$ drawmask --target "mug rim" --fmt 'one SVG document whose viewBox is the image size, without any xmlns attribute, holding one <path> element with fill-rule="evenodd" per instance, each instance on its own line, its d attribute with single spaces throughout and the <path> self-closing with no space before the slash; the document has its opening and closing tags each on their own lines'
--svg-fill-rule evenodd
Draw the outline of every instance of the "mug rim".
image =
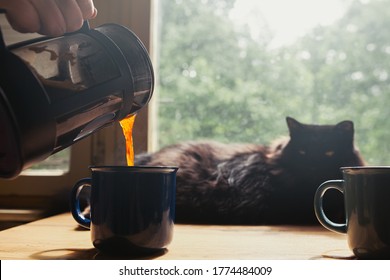
<svg viewBox="0 0 390 280">
<path fill-rule="evenodd" d="M 348 167 L 341 167 L 340 169 L 343 173 L 350 174 L 361 174 L 380 173 L 390 173 L 390 166 L 350 166 Z"/>
<path fill-rule="evenodd" d="M 107 172 L 138 172 L 140 171 L 144 173 L 171 173 L 176 172 L 179 168 L 176 166 L 147 166 L 143 165 L 131 166 L 123 166 L 117 165 L 119 166 L 111 165 L 99 165 L 95 166 L 89 166 L 89 167 L 92 172 L 96 171 Z"/>
</svg>

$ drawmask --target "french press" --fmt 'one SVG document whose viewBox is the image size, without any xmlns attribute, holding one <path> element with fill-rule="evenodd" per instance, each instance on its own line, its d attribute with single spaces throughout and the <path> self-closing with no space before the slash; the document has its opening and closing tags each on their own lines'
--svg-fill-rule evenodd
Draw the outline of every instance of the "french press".
<svg viewBox="0 0 390 280">
<path fill-rule="evenodd" d="M 144 46 L 134 33 L 122 26 L 108 23 L 91 30 L 87 21 L 79 31 L 56 38 L 43 37 L 7 46 L 5 45 L 0 29 L 0 178 L 14 178 L 24 169 L 71 145 L 101 128 L 135 113 L 149 102 L 153 92 L 154 80 L 152 64 Z"/>
</svg>

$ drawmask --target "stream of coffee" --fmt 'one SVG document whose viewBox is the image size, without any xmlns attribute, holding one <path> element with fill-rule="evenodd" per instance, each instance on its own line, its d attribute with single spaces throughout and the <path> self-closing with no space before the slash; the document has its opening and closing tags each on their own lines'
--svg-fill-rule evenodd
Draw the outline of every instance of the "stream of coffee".
<svg viewBox="0 0 390 280">
<path fill-rule="evenodd" d="M 129 166 L 133 166 L 134 164 L 134 154 L 133 139 L 132 130 L 133 132 L 133 127 L 136 116 L 136 114 L 132 115 L 130 115 L 120 121 L 120 124 L 122 128 L 126 143 L 126 153 L 127 165 Z"/>
</svg>

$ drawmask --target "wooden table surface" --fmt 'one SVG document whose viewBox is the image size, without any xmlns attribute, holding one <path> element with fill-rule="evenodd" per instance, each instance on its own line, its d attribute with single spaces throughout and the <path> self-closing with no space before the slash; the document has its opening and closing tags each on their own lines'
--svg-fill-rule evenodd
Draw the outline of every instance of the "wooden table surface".
<svg viewBox="0 0 390 280">
<path fill-rule="evenodd" d="M 320 226 L 220 226 L 186 225 L 176 224 L 173 240 L 166 250 L 152 256 L 142 257 L 149 259 L 169 259 L 173 260 L 190 259 L 198 260 L 245 259 L 291 260 L 320 259 L 328 258 L 345 259 L 353 258 L 352 252 L 348 249 L 346 236 L 327 231 Z M 37 259 L 114 259 L 119 257 L 105 255 L 94 248 L 90 240 L 90 234 L 88 230 L 82 229 L 78 226 L 69 213 L 65 213 L 9 229 L 0 232 L 0 260 Z"/>
</svg>

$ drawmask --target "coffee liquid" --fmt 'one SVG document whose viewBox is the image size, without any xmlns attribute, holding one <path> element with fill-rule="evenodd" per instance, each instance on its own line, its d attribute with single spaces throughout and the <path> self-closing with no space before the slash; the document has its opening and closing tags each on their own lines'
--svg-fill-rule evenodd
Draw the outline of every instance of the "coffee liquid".
<svg viewBox="0 0 390 280">
<path fill-rule="evenodd" d="M 136 115 L 135 113 L 134 115 L 130 115 L 120 121 L 120 124 L 122 128 L 126 143 L 126 153 L 127 165 L 130 166 L 134 166 L 134 154 L 133 139 L 132 135 L 133 127 Z"/>
</svg>

